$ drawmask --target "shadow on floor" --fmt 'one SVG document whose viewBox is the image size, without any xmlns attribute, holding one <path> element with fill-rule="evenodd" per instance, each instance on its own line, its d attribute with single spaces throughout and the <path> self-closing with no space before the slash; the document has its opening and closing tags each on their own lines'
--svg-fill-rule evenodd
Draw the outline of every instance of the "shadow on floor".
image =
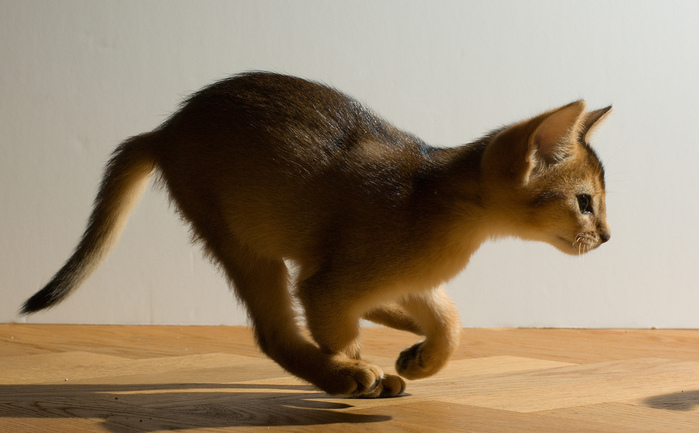
<svg viewBox="0 0 699 433">
<path fill-rule="evenodd" d="M 93 385 L 67 384 L 52 385 L 0 385 L 0 418 L 54 418 L 103 419 L 102 426 L 115 433 L 138 431 L 175 430 L 206 428 L 269 426 L 302 426 L 345 423 L 372 423 L 390 421 L 392 417 L 383 415 L 367 415 L 345 410 L 353 408 L 352 400 L 342 403 L 328 400 L 328 396 L 308 386 L 241 384 L 203 384 Z"/>
<path fill-rule="evenodd" d="M 699 391 L 681 391 L 683 392 L 662 395 L 650 397 L 644 400 L 645 404 L 653 408 L 680 411 L 689 411 L 699 407 Z"/>
</svg>

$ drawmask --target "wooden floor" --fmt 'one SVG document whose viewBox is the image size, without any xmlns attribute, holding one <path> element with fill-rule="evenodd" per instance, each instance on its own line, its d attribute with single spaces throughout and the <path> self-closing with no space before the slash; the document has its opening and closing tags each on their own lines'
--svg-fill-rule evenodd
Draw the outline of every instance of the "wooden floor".
<svg viewBox="0 0 699 433">
<path fill-rule="evenodd" d="M 332 398 L 291 377 L 257 351 L 248 328 L 215 327 L 0 325 L 0 432 L 149 432 L 167 430 L 195 432 L 205 431 L 414 432 L 699 432 L 699 331 L 549 330 L 463 330 L 461 349 L 444 371 L 430 379 L 408 382 L 407 395 L 393 399 L 367 400 Z M 382 328 L 364 329 L 365 356 L 389 371 L 399 351 L 417 340 L 412 335 Z"/>
</svg>

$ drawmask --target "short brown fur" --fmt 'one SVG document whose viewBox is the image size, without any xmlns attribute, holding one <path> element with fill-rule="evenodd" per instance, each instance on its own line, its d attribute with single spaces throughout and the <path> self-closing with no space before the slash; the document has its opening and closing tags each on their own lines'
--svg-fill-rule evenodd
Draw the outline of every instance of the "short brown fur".
<svg viewBox="0 0 699 433">
<path fill-rule="evenodd" d="M 595 248 L 611 237 L 605 214 L 604 175 L 601 163 L 588 144 L 588 135 L 612 107 L 585 113 L 585 102 L 579 101 L 501 129 L 472 144 L 454 148 L 434 148 L 389 124 L 355 101 L 330 87 L 292 77 L 268 73 L 247 73 L 221 81 L 193 95 L 168 121 L 152 132 L 129 139 L 116 150 L 105 175 L 87 230 L 71 258 L 48 285 L 25 303 L 22 313 L 32 313 L 60 302 L 91 273 L 117 239 L 126 217 L 151 175 L 157 170 L 174 203 L 214 261 L 221 265 L 241 301 L 247 306 L 261 350 L 291 373 L 332 394 L 365 397 L 393 396 L 404 392 L 405 381 L 360 358 L 359 320 L 363 318 L 425 336 L 425 340 L 402 352 L 395 365 L 399 374 L 409 380 L 432 375 L 442 368 L 456 348 L 460 331 L 460 317 L 442 285 L 464 268 L 482 241 L 506 235 L 547 242 L 569 254 L 580 254 Z M 314 342 L 302 337 L 292 305 L 294 297 L 300 301 Z M 295 292 L 290 290 L 287 263 L 292 261 L 299 270 Z"/>
</svg>

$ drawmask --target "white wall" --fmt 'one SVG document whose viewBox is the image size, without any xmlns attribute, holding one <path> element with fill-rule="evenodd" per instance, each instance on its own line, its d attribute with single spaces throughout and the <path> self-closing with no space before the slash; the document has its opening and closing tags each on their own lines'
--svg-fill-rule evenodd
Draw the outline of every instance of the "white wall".
<svg viewBox="0 0 699 433">
<path fill-rule="evenodd" d="M 699 265 L 698 147 L 699 91 L 699 3 L 672 1 L 382 1 L 58 1 L 0 0 L 0 322 L 243 324 L 247 321 L 219 274 L 188 241 L 188 231 L 169 208 L 163 191 L 150 190 L 134 214 L 119 245 L 95 275 L 71 298 L 56 309 L 24 319 L 15 316 L 20 303 L 47 282 L 69 254 L 83 230 L 104 163 L 114 146 L 125 138 L 157 126 L 188 93 L 229 74 L 252 69 L 281 71 L 327 82 L 359 98 L 394 123 L 433 144 L 454 145 L 472 141 L 490 129 L 583 97 L 594 108 L 613 103 L 616 111 L 597 133 L 594 143 L 607 167 L 608 211 L 613 233 L 611 242 L 583 258 L 566 257 L 549 246 L 511 240 L 483 246 L 464 273 L 449 284 L 466 326 L 654 327 L 699 327 Z"/>
</svg>

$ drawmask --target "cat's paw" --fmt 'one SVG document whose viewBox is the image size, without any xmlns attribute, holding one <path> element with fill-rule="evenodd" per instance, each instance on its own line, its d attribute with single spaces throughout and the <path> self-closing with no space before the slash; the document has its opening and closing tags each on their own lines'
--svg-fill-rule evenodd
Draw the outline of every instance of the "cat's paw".
<svg viewBox="0 0 699 433">
<path fill-rule="evenodd" d="M 335 366 L 330 373 L 324 377 L 322 383 L 317 384 L 320 388 L 331 395 L 335 395 L 351 397 L 361 397 L 375 393 L 380 387 L 384 373 L 378 366 L 368 363 L 362 360 L 350 360 L 346 358 L 342 360 L 335 360 Z"/>
<path fill-rule="evenodd" d="M 371 393 L 358 396 L 360 398 L 386 398 L 395 397 L 403 393 L 405 390 L 406 385 L 404 380 L 400 377 L 395 375 L 388 375 L 388 374 L 383 377 L 378 387 Z"/>
<path fill-rule="evenodd" d="M 396 371 L 402 376 L 408 379 L 418 379 L 433 375 L 445 364 L 446 360 L 435 356 L 427 349 L 425 340 L 401 352 L 396 362 Z"/>
<path fill-rule="evenodd" d="M 397 396 L 401 394 L 405 391 L 406 385 L 405 381 L 401 377 L 394 375 L 390 375 L 386 374 L 381 383 L 382 391 L 379 397 L 393 397 Z"/>
<path fill-rule="evenodd" d="M 381 398 L 394 397 L 403 393 L 405 389 L 406 385 L 404 380 L 398 376 L 388 374 L 384 375 L 382 370 L 377 366 L 362 360 L 353 360 L 349 361 L 341 361 L 339 368 L 334 370 L 335 374 L 331 375 L 330 382 L 321 386 L 322 389 L 332 395 L 339 395 L 354 398 Z"/>
</svg>

